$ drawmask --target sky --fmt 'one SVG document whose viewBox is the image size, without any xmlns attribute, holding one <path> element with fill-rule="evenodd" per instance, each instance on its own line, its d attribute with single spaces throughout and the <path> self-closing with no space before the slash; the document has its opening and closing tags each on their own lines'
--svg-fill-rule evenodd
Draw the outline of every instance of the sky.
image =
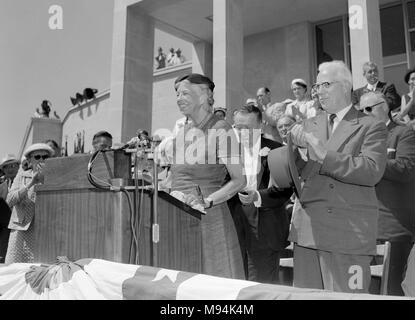
<svg viewBox="0 0 415 320">
<path fill-rule="evenodd" d="M 109 88 L 112 40 L 113 0 L 0 0 L 0 95 L 1 99 L 0 158 L 7 153 L 18 153 L 27 126 L 31 117 L 44 99 L 50 100 L 52 104 L 52 113 L 55 109 L 62 119 L 71 105 L 69 97 L 88 86 L 100 90 Z M 49 8 L 53 5 L 60 5 L 63 10 L 63 30 L 50 30 L 49 25 Z"/>
<path fill-rule="evenodd" d="M 87 87 L 96 88 L 101 92 L 110 88 L 113 20 L 113 0 L 0 0 L 0 106 L 1 113 L 0 132 L 0 160 L 8 153 L 18 154 L 26 128 L 30 122 L 30 117 L 34 115 L 36 108 L 40 108 L 42 100 L 49 100 L 52 104 L 51 117 L 54 110 L 62 119 L 71 106 L 70 97 Z M 183 41 L 156 29 L 155 38 L 155 52 L 160 45 L 167 54 L 169 47 L 181 48 L 184 56 L 191 59 L 191 45 Z M 48 23 L 53 14 L 49 14 L 49 8 L 54 5 L 58 5 L 62 8 L 63 30 L 51 30 Z"/>
</svg>

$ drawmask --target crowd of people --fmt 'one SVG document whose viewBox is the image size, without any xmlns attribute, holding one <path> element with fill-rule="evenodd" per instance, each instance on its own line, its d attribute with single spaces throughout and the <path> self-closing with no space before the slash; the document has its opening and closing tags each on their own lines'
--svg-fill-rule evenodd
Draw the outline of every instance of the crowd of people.
<svg viewBox="0 0 415 320">
<path fill-rule="evenodd" d="M 167 55 L 163 52 L 163 48 L 159 46 L 158 50 L 158 54 L 155 58 L 155 63 L 156 61 L 155 68 L 157 70 L 162 69 L 166 67 L 175 66 L 182 64 L 186 61 L 186 58 L 184 57 L 180 48 L 176 49 L 172 48 L 171 47 Z"/>
<path fill-rule="evenodd" d="M 315 84 L 310 87 L 302 78 L 295 79 L 290 83 L 294 99 L 284 99 L 273 104 L 270 90 L 266 87 L 259 87 L 256 98 L 250 98 L 230 115 L 225 114 L 226 122 L 232 124 L 232 131 L 228 131 L 228 139 L 234 134 L 239 144 L 239 153 L 234 153 L 232 147 L 226 149 L 219 142 L 217 163 L 228 178 L 223 182 L 224 173 L 216 177 L 214 168 L 209 176 L 203 172 L 211 169 L 211 165 L 201 165 L 202 159 L 180 165 L 180 175 L 173 178 L 172 189 L 178 183 L 185 194 L 184 201 L 191 205 L 203 203 L 207 215 L 202 220 L 203 230 L 218 230 L 217 223 L 228 230 L 226 237 L 218 234 L 213 238 L 205 231 L 204 244 L 208 249 L 213 244 L 223 258 L 216 261 L 211 255 L 203 272 L 228 277 L 240 277 L 243 269 L 243 278 L 266 283 L 279 283 L 279 260 L 288 244 L 293 242 L 294 286 L 345 292 L 369 293 L 371 278 L 370 265 L 376 263 L 376 245 L 390 241 L 391 247 L 388 294 L 398 295 L 410 294 L 414 287 L 413 271 L 407 269 L 408 259 L 414 243 L 415 225 L 415 212 L 411 207 L 410 196 L 415 178 L 415 133 L 409 115 L 413 107 L 412 93 L 415 86 L 415 70 L 409 70 L 404 79 L 410 87 L 410 93 L 401 98 L 393 84 L 379 81 L 379 73 L 376 64 L 369 62 L 363 66 L 363 75 L 367 81 L 367 86 L 353 90 L 351 72 L 343 62 L 333 61 L 320 65 Z M 179 138 L 185 136 L 188 143 L 199 141 L 208 149 L 214 143 L 202 133 L 212 128 L 226 128 L 222 112 L 218 114 L 212 104 L 214 86 L 209 78 L 195 74 L 176 80 L 177 103 L 184 117 L 174 131 L 175 153 L 187 153 Z M 295 163 L 302 181 L 300 189 L 293 193 L 293 187 L 279 185 L 278 176 L 274 177 L 267 162 L 267 154 L 287 146 L 289 138 L 294 148 Z M 202 185 L 203 198 L 193 191 L 192 183 Z M 243 168 L 229 166 L 229 159 L 238 158 Z M 233 225 L 226 221 L 224 201 L 233 219 Z M 240 258 L 235 254 L 235 234 L 239 244 Z M 194 139 L 187 138 L 195 128 L 201 129 Z M 170 159 L 172 172 L 176 170 L 176 159 Z M 209 190 L 204 186 L 213 182 L 216 187 Z M 222 196 L 227 187 L 227 200 Z M 213 211 L 220 207 L 221 215 Z M 406 274 L 406 285 L 402 285 Z"/>
<path fill-rule="evenodd" d="M 60 149 L 56 141 L 50 139 L 43 142 L 31 145 L 24 151 L 22 159 L 18 159 L 13 154 L 9 154 L 4 157 L 0 164 L 1 175 L 0 184 L 0 263 L 29 262 L 33 261 L 33 255 L 35 242 L 34 237 L 34 231 L 32 222 L 35 214 L 35 203 L 36 195 L 34 189 L 35 186 L 43 182 L 43 170 L 46 159 L 53 157 L 60 156 Z"/>
<path fill-rule="evenodd" d="M 29 263 L 34 261 L 34 248 L 35 244 L 33 223 L 35 214 L 35 207 L 36 193 L 34 189 L 35 186 L 43 183 L 44 178 L 43 169 L 47 158 L 61 157 L 61 149 L 56 141 L 52 139 L 48 139 L 40 143 L 36 143 L 29 146 L 25 150 L 21 159 L 12 154 L 8 154 L 0 161 L 0 264 L 4 263 L 8 264 L 18 262 Z M 99 131 L 93 136 L 92 143 L 92 152 L 109 149 L 112 147 L 112 135 L 106 131 Z"/>
<path fill-rule="evenodd" d="M 299 77 L 291 81 L 292 98 L 273 103 L 270 88 L 259 87 L 255 98 L 251 98 L 229 115 L 226 108 L 214 106 L 214 82 L 202 74 L 190 74 L 177 78 L 174 84 L 178 108 L 184 117 L 177 121 L 172 134 L 160 144 L 161 163 L 166 172 L 166 183 L 160 183 L 166 191 L 182 195 L 182 201 L 204 212 L 201 223 L 203 273 L 216 276 L 279 284 L 279 261 L 285 248 L 293 242 L 293 285 L 297 287 L 323 289 L 341 292 L 368 293 L 371 279 L 370 267 L 376 257 L 376 245 L 389 240 L 391 247 L 388 293 L 392 295 L 415 295 L 415 271 L 406 267 L 415 263 L 414 241 L 415 229 L 415 210 L 411 204 L 411 195 L 415 187 L 415 109 L 414 104 L 415 70 L 409 70 L 404 77 L 410 92 L 401 97 L 393 84 L 379 81 L 378 67 L 372 62 L 363 64 L 363 74 L 367 81 L 367 86 L 353 90 L 351 72 L 342 61 L 333 61 L 320 64 L 315 84 L 311 86 Z M 3 174 L 0 187 L 1 222 L 0 237 L 0 258 L 8 262 L 33 262 L 33 226 L 35 194 L 34 186 L 42 182 L 42 170 L 46 159 L 57 154 L 58 146 L 42 143 L 29 146 L 24 153 L 26 164 L 9 155 L 0 164 Z M 302 186 L 284 185 L 270 168 L 267 156 L 284 151 L 293 154 Z M 102 130 L 93 137 L 93 151 L 112 148 L 112 135 Z M 9 210 L 8 218 L 3 214 L 5 207 Z"/>
</svg>

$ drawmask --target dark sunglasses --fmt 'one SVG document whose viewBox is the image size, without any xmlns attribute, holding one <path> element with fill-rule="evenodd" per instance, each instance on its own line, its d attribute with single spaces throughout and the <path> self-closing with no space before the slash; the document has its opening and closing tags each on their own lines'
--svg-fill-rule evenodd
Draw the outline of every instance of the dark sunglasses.
<svg viewBox="0 0 415 320">
<path fill-rule="evenodd" d="M 39 159 L 45 160 L 49 158 L 49 155 L 42 155 L 44 156 L 40 155 L 36 155 L 32 157 L 36 160 L 41 160 Z"/>
<path fill-rule="evenodd" d="M 364 108 L 365 111 L 371 113 L 374 107 L 379 105 L 383 103 L 384 103 L 384 101 L 380 101 L 382 102 L 379 102 L 371 106 L 368 106 Z"/>
</svg>

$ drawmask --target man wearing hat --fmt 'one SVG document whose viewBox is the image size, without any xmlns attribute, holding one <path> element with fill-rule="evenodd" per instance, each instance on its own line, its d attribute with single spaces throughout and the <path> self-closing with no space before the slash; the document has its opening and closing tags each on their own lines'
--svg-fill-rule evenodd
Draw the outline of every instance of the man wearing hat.
<svg viewBox="0 0 415 320">
<path fill-rule="evenodd" d="M 35 185 L 39 184 L 43 182 L 43 169 L 46 159 L 52 157 L 54 153 L 53 149 L 46 144 L 42 143 L 37 143 L 30 146 L 25 150 L 24 154 L 29 164 L 30 169 L 26 171 L 20 170 L 16 176 L 7 196 L 7 202 L 12 211 L 11 217 L 8 226 L 11 230 L 8 244 L 8 248 L 5 261 L 6 264 L 15 263 L 32 263 L 34 260 L 34 227 L 32 222 L 35 214 L 35 201 L 36 197 L 34 189 Z"/>
<path fill-rule="evenodd" d="M 352 101 L 353 105 L 359 105 L 361 96 L 366 93 L 372 91 L 377 91 L 383 93 L 390 108 L 390 110 L 394 110 L 398 108 L 401 104 L 401 97 L 397 92 L 394 84 L 385 82 L 379 81 L 379 73 L 377 64 L 370 61 L 363 64 L 363 75 L 367 81 L 367 85 L 357 89 L 353 91 L 352 96 Z"/>
<path fill-rule="evenodd" d="M 412 128 L 396 123 L 391 119 L 389 107 L 384 96 L 379 92 L 369 92 L 361 97 L 360 106 L 366 114 L 387 124 L 388 134 L 387 144 L 388 158 L 385 173 L 380 182 L 375 186 L 379 205 L 378 233 L 377 238 L 379 243 L 391 242 L 390 262 L 387 290 L 388 295 L 404 295 L 401 286 L 409 254 L 414 242 L 415 230 L 415 212 L 413 200 L 415 187 L 415 132 Z"/>
<path fill-rule="evenodd" d="M 306 161 L 297 153 L 297 166 L 303 181 L 300 193 L 295 205 L 289 239 L 294 243 L 294 286 L 298 287 L 322 289 L 340 292 L 368 293 L 371 278 L 370 263 L 376 252 L 377 223 L 379 211 L 375 187 L 382 177 L 386 166 L 386 147 L 387 129 L 384 123 L 367 116 L 353 107 L 351 99 L 352 74 L 343 61 L 333 61 L 320 64 L 316 85 L 320 102 L 326 112 L 293 126 L 290 135 L 294 144 L 306 152 Z M 278 179 L 274 177 L 275 181 L 278 185 Z"/>
<path fill-rule="evenodd" d="M 5 255 L 6 257 L 7 248 L 9 237 L 10 230 L 8 228 L 8 224 L 10 219 L 11 211 L 9 207 L 6 202 L 8 192 L 18 171 L 19 167 L 19 162 L 15 156 L 11 154 L 7 154 L 2 160 L 0 164 L 0 169 L 5 174 L 0 179 L 0 263 L 4 263 Z"/>
</svg>

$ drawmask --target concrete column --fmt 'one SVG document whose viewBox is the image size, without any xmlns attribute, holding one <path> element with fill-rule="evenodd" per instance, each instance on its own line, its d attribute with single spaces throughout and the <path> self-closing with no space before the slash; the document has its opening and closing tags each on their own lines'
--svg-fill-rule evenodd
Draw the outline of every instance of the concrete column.
<svg viewBox="0 0 415 320">
<path fill-rule="evenodd" d="M 198 73 L 203 74 L 211 78 L 212 78 L 212 45 L 204 41 L 193 42 L 192 51 L 192 73 Z"/>
<path fill-rule="evenodd" d="M 220 107 L 227 107 L 229 112 L 238 107 L 243 103 L 243 77 L 244 73 L 243 54 L 243 32 L 242 9 L 242 1 L 236 0 L 213 0 L 213 80 L 216 86 L 215 93 L 215 106 Z"/>
<path fill-rule="evenodd" d="M 120 131 L 113 134 L 114 142 L 125 141 L 129 139 L 136 134 L 137 129 L 145 129 L 151 132 L 151 125 L 153 78 L 154 21 L 151 17 L 142 13 L 137 5 L 141 1 L 124 0 L 115 3 L 111 80 L 111 89 L 110 104 L 112 119 L 119 124 Z"/>
<path fill-rule="evenodd" d="M 291 97 L 292 94 L 291 89 L 291 82 L 293 79 L 300 78 L 304 79 L 309 85 L 309 91 L 317 76 L 312 73 L 315 67 L 315 59 L 313 53 L 314 50 L 312 41 L 313 33 L 311 22 L 302 22 L 300 23 L 291 25 L 283 28 L 285 39 L 284 44 L 279 43 L 275 43 L 275 47 L 285 51 L 285 75 L 284 83 L 278 84 L 277 92 L 282 89 L 285 90 L 282 97 Z M 276 57 L 276 52 L 271 52 L 272 56 Z M 276 60 L 279 64 L 282 60 Z M 277 98 L 278 96 L 273 97 Z"/>
<path fill-rule="evenodd" d="M 380 79 L 383 79 L 383 64 L 382 45 L 380 19 L 379 4 L 379 0 L 348 0 L 349 12 L 350 46 L 351 44 L 351 59 L 353 75 L 353 86 L 355 89 L 361 87 L 366 84 L 363 74 L 362 67 L 365 62 L 372 61 L 378 65 L 379 69 Z"/>
</svg>

